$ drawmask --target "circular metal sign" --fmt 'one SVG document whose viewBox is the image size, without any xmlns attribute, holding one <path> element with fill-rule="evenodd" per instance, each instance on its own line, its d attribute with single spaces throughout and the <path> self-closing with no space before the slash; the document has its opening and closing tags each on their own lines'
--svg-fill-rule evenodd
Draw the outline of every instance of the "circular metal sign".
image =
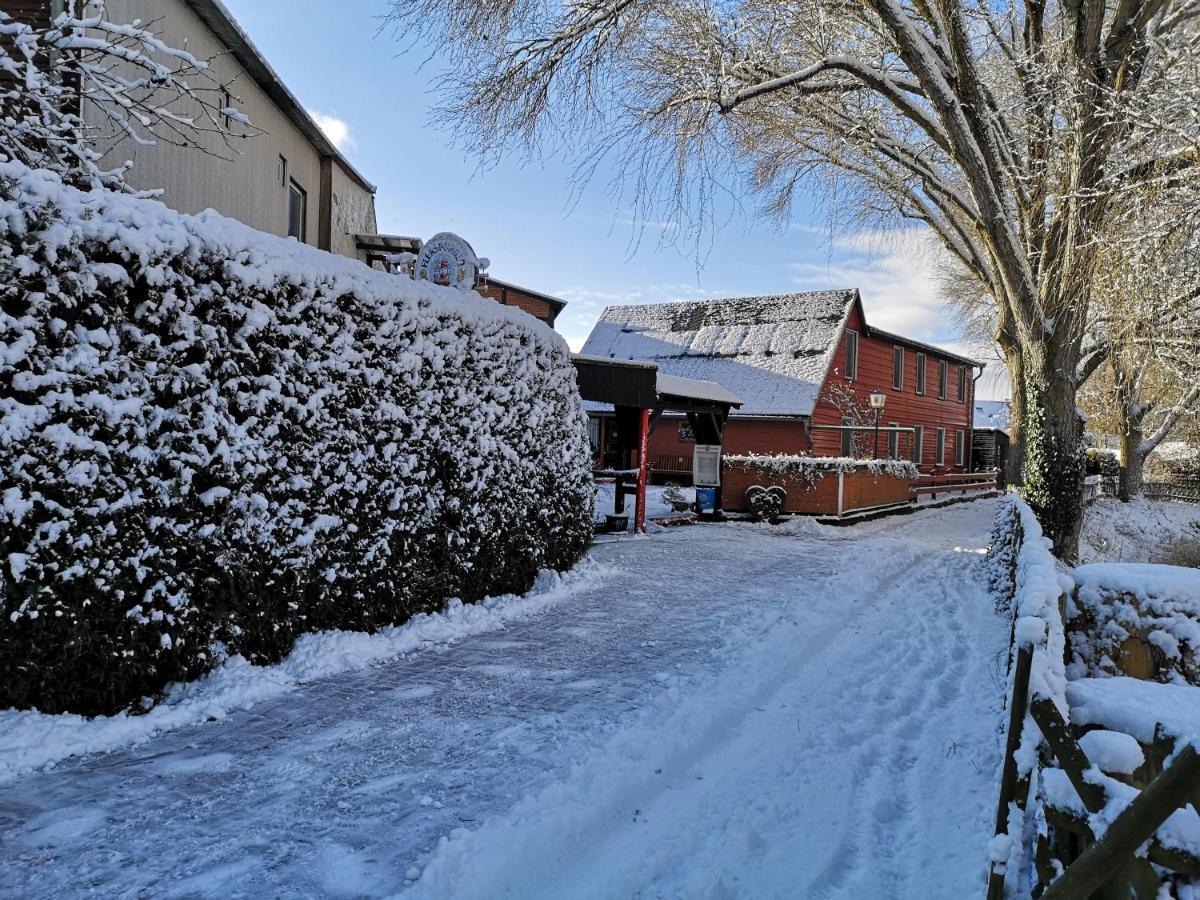
<svg viewBox="0 0 1200 900">
<path fill-rule="evenodd" d="M 469 243 L 453 233 L 443 232 L 435 235 L 424 244 L 417 259 L 414 274 L 414 278 L 427 280 L 437 284 L 467 291 L 474 289 L 480 267 L 480 262 Z"/>
</svg>

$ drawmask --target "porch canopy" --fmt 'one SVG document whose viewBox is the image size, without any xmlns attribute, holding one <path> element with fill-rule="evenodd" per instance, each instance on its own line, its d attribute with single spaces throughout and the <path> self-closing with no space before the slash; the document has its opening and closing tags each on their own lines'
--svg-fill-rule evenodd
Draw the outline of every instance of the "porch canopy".
<svg viewBox="0 0 1200 900">
<path fill-rule="evenodd" d="M 644 531 L 648 444 L 649 435 L 659 416 L 666 410 L 686 414 L 697 444 L 721 444 L 724 428 L 731 409 L 742 405 L 742 399 L 715 382 L 679 377 L 660 372 L 654 363 L 575 354 L 571 358 L 576 368 L 579 389 L 586 406 L 595 410 L 612 405 L 619 448 L 636 454 L 635 529 Z M 619 488 L 616 495 L 616 512 L 623 511 L 623 493 Z"/>
</svg>

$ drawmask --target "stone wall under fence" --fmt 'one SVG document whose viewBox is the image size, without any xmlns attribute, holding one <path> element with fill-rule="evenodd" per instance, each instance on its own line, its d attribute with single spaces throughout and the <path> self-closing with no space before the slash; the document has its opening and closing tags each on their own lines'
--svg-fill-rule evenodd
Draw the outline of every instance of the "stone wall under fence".
<svg viewBox="0 0 1200 900">
<path fill-rule="evenodd" d="M 858 460 L 851 457 L 749 456 L 725 456 L 722 474 L 722 507 L 725 512 L 753 513 L 746 490 L 754 485 L 782 488 L 786 493 L 782 513 L 837 515 L 912 502 L 910 486 L 919 473 L 912 462 L 901 460 Z"/>
</svg>

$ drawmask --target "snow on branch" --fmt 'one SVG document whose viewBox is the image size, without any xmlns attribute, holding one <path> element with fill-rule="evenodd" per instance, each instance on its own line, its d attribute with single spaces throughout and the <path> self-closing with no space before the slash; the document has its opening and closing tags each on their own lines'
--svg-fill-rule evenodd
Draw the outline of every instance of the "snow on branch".
<svg viewBox="0 0 1200 900">
<path fill-rule="evenodd" d="M 0 120 L 0 158 L 54 171 L 75 185 L 123 189 L 130 162 L 108 158 L 108 152 L 125 140 L 141 146 L 162 142 L 221 156 L 237 154 L 231 138 L 256 134 L 257 130 L 234 104 L 231 82 L 219 80 L 207 63 L 186 51 L 169 46 L 141 21 L 127 24 L 110 21 L 103 2 L 87 3 L 88 15 L 79 14 L 74 0 L 45 27 L 18 22 L 0 11 L 0 94 L 5 108 Z"/>
</svg>

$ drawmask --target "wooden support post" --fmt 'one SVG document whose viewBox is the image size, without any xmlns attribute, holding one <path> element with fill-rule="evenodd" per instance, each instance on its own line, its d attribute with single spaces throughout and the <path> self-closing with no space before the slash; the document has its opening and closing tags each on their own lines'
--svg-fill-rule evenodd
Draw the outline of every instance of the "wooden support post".
<svg viewBox="0 0 1200 900">
<path fill-rule="evenodd" d="M 1018 650 L 1010 703 L 1008 728 L 994 834 L 1008 833 L 1009 806 L 1016 796 L 1017 776 L 1016 752 L 1020 745 L 1028 702 L 1028 696 L 1033 650 L 1031 646 L 1022 646 Z M 993 864 L 989 876 L 987 900 L 998 900 L 1003 897 L 1004 883 L 1004 873 Z"/>
<path fill-rule="evenodd" d="M 1087 810 L 1092 813 L 1099 812 L 1105 806 L 1105 791 L 1100 785 L 1086 781 L 1083 773 L 1092 765 L 1071 734 L 1068 724 L 1064 721 L 1053 701 L 1046 697 L 1037 697 L 1031 704 L 1030 709 L 1035 721 L 1051 748 L 1060 765 L 1067 775 Z"/>
<path fill-rule="evenodd" d="M 635 502 L 635 533 L 641 533 L 645 532 L 646 493 L 648 470 L 647 464 L 649 433 L 650 409 L 644 407 L 641 411 L 639 434 L 639 454 L 636 497 Z"/>
<path fill-rule="evenodd" d="M 1107 883 L 1111 877 L 1128 864 L 1133 854 L 1175 810 L 1188 803 L 1200 780 L 1200 757 L 1190 745 L 1179 753 L 1174 762 L 1131 802 L 1096 843 L 1092 844 L 1042 896 L 1042 900 L 1072 900 L 1089 897 Z"/>
</svg>

